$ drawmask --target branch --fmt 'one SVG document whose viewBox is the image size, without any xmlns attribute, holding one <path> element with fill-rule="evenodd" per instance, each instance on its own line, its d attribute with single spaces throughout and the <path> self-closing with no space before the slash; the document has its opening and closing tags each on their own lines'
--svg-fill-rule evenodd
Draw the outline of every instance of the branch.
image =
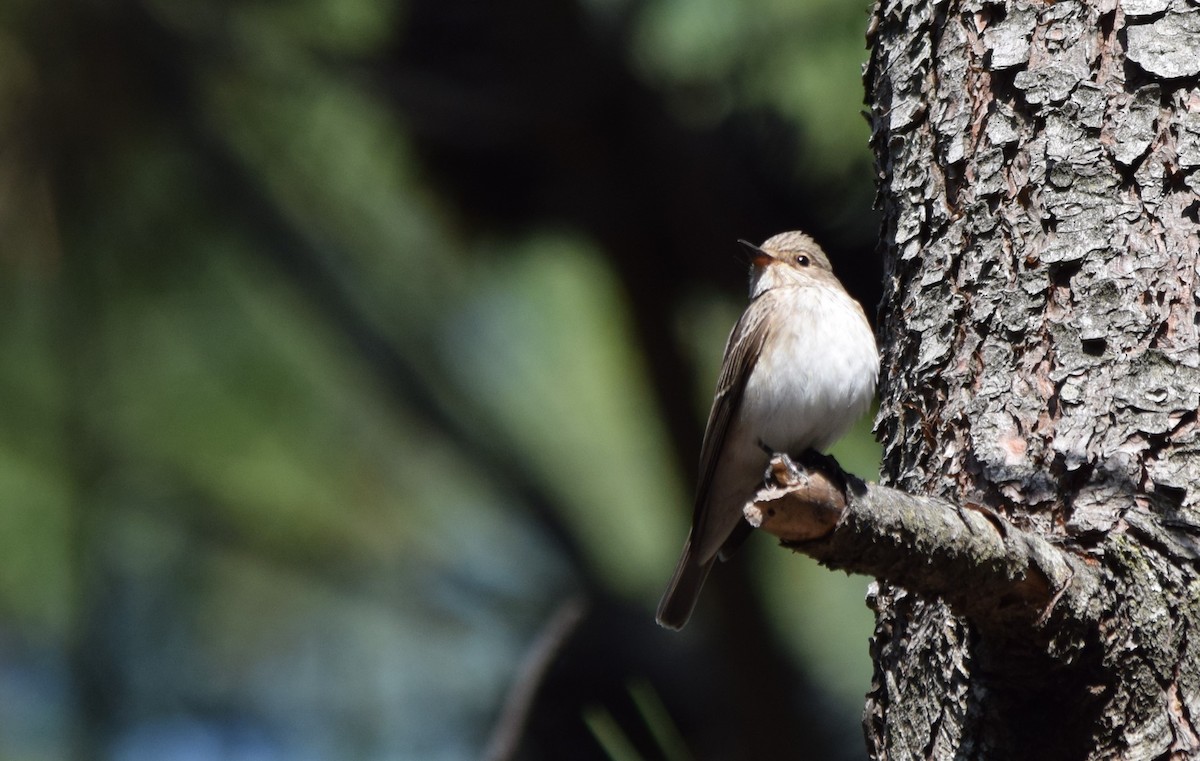
<svg viewBox="0 0 1200 761">
<path fill-rule="evenodd" d="M 1099 577 L 1084 561 L 1035 534 L 1021 530 L 987 507 L 971 504 L 959 506 L 939 498 L 915 496 L 889 487 L 865 483 L 840 471 L 830 474 L 822 468 L 802 468 L 785 455 L 776 455 L 771 460 L 764 487 L 745 508 L 746 519 L 754 526 L 780 538 L 783 545 L 811 556 L 831 568 L 874 576 L 928 597 L 939 597 L 983 631 L 1029 640 L 1031 630 L 1045 634 L 1034 639 L 1044 645 L 1050 632 L 1062 633 L 1063 627 L 1093 629 L 1095 620 L 1090 601 L 1095 599 Z"/>
<path fill-rule="evenodd" d="M 571 597 L 562 603 L 543 627 L 521 661 L 514 681 L 504 701 L 499 719 L 494 727 L 483 756 L 486 761 L 505 761 L 515 757 L 537 694 L 551 666 L 587 612 L 587 606 L 581 598 Z"/>
</svg>

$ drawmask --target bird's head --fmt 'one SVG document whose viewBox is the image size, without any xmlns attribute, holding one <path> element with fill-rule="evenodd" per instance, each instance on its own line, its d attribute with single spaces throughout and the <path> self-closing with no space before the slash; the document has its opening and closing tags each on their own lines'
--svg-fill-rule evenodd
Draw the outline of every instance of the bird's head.
<svg viewBox="0 0 1200 761">
<path fill-rule="evenodd" d="M 766 290 L 776 287 L 790 285 L 807 285 L 815 281 L 835 280 L 828 258 L 821 248 L 810 236 L 798 231 L 790 231 L 773 236 L 758 247 L 744 240 L 738 241 L 749 254 L 751 297 L 756 296 Z"/>
</svg>

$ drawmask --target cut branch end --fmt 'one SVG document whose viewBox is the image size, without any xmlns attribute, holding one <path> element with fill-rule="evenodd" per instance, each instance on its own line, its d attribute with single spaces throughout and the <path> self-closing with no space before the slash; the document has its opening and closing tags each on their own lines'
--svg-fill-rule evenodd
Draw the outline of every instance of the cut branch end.
<svg viewBox="0 0 1200 761">
<path fill-rule="evenodd" d="M 784 546 L 808 554 L 832 568 L 874 576 L 931 598 L 941 598 L 984 630 L 1032 641 L 1056 611 L 1085 625 L 1087 606 L 1073 604 L 1087 597 L 1095 578 L 1080 559 L 1036 535 L 1016 528 L 992 509 L 978 504 L 955 505 L 943 499 L 917 496 L 877 484 L 866 484 L 841 472 L 835 465 L 805 468 L 786 455 L 773 456 L 762 488 L 743 510 L 749 524 L 779 538 Z"/>
</svg>

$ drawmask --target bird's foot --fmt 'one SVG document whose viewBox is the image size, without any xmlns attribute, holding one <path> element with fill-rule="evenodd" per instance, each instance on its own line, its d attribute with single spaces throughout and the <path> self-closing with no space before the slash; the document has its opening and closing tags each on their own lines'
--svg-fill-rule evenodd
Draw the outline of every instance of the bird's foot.
<svg viewBox="0 0 1200 761">
<path fill-rule="evenodd" d="M 837 483 L 844 491 L 847 487 L 846 474 L 838 462 L 832 455 L 824 454 L 810 448 L 795 458 L 795 462 L 807 470 L 816 470 Z"/>
</svg>

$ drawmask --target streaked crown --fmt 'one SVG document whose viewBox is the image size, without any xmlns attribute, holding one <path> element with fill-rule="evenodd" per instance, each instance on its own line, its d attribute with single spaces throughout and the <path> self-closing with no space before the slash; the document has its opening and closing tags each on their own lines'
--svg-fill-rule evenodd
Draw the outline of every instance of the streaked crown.
<svg viewBox="0 0 1200 761">
<path fill-rule="evenodd" d="M 826 254 L 815 240 L 805 233 L 798 231 L 790 231 L 775 235 L 768 239 L 760 247 L 777 259 L 790 263 L 798 256 L 807 256 L 809 266 L 831 272 L 832 268 Z"/>
</svg>

